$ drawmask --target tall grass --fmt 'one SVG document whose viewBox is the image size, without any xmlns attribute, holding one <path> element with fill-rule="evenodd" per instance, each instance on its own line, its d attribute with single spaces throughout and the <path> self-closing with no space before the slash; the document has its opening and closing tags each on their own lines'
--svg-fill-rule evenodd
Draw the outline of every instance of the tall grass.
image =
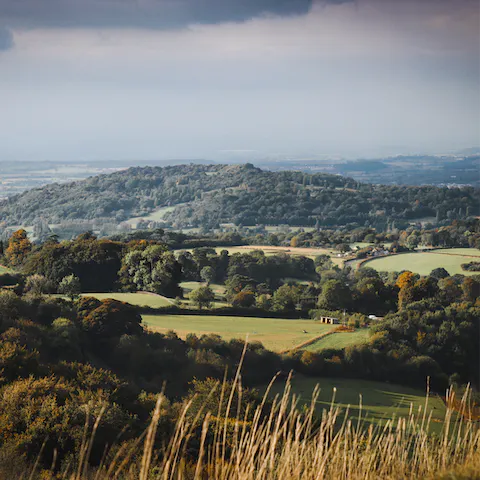
<svg viewBox="0 0 480 480">
<path fill-rule="evenodd" d="M 261 404 L 251 412 L 247 406 L 242 417 L 240 407 L 231 412 L 234 395 L 242 396 L 241 376 L 238 372 L 230 389 L 226 381 L 210 393 L 220 398 L 220 405 L 227 405 L 225 414 L 200 410 L 193 419 L 189 414 L 192 402 L 184 404 L 169 444 L 158 450 L 154 450 L 156 430 L 161 414 L 163 395 L 159 396 L 149 427 L 137 441 L 117 450 L 113 459 L 106 454 L 100 467 L 88 468 L 88 457 L 95 434 L 101 418 L 97 419 L 91 432 L 86 431 L 79 464 L 63 471 L 60 478 L 76 480 L 133 479 L 147 480 L 210 479 L 220 480 L 309 479 L 387 479 L 480 478 L 480 430 L 478 424 L 469 420 L 468 390 L 460 401 L 455 401 L 453 390 L 447 392 L 447 408 L 441 435 L 432 435 L 429 431 L 431 417 L 428 413 L 428 393 L 424 407 L 415 410 L 412 405 L 408 417 L 392 418 L 382 426 L 373 426 L 360 418 L 354 421 L 335 404 L 335 397 L 319 419 L 315 413 L 319 389 L 314 390 L 309 408 L 299 409 L 299 398 L 291 392 L 290 380 L 286 381 L 284 392 L 271 401 L 268 388 Z M 195 432 L 195 455 L 189 451 Z M 24 477 L 37 478 L 40 472 L 32 471 Z M 42 478 L 49 478 L 48 472 L 42 472 Z"/>
</svg>

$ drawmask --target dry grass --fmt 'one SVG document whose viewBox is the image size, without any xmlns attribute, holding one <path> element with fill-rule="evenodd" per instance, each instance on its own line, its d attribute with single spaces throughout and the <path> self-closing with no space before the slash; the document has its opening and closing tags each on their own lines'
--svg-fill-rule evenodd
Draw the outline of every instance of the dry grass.
<svg viewBox="0 0 480 480">
<path fill-rule="evenodd" d="M 298 399 L 291 392 L 290 381 L 286 382 L 284 394 L 276 397 L 271 408 L 267 408 L 267 392 L 261 405 L 241 418 L 238 413 L 231 411 L 235 394 L 242 395 L 241 379 L 238 371 L 232 389 L 228 390 L 225 382 L 212 392 L 227 402 L 227 416 L 221 419 L 219 412 L 199 412 L 193 421 L 187 414 L 191 404 L 185 404 L 177 422 L 171 441 L 160 451 L 154 451 L 156 428 L 161 415 L 161 404 L 164 397 L 160 395 L 149 427 L 142 437 L 127 449 L 118 451 L 113 459 L 104 461 L 100 468 L 89 471 L 87 461 L 95 429 L 90 434 L 90 441 L 84 441 L 80 465 L 64 472 L 62 478 L 79 480 L 96 479 L 172 479 L 258 480 L 271 479 L 337 479 L 341 480 L 447 478 L 475 478 L 475 472 L 480 472 L 480 432 L 477 424 L 464 419 L 469 415 L 457 415 L 451 409 L 447 409 L 443 432 L 438 436 L 428 434 L 429 418 L 426 407 L 414 411 L 413 407 L 406 418 L 393 418 L 382 427 L 365 426 L 360 419 L 354 422 L 342 415 L 333 398 L 330 407 L 324 410 L 320 420 L 314 415 L 318 390 L 314 393 L 310 408 L 302 411 L 297 408 Z M 194 431 L 198 432 L 194 459 L 186 454 Z M 468 408 L 468 392 L 461 401 L 464 410 Z M 31 472 L 30 478 L 37 478 L 36 472 Z"/>
</svg>

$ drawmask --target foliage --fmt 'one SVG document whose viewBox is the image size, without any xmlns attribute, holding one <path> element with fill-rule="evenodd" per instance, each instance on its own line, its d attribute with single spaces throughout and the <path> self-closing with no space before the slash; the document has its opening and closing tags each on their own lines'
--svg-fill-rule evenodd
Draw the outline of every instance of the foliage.
<svg viewBox="0 0 480 480">
<path fill-rule="evenodd" d="M 143 248 L 135 248 L 128 252 L 122 260 L 122 269 L 120 273 L 123 285 L 127 287 L 131 286 L 140 291 L 148 291 L 173 297 L 182 296 L 182 291 L 178 284 L 181 279 L 181 268 L 179 264 L 172 253 L 167 251 L 166 247 L 162 245 L 150 245 Z"/>
<path fill-rule="evenodd" d="M 274 172 L 261 170 L 250 164 L 240 165 L 184 165 L 165 167 L 137 167 L 68 184 L 56 184 L 23 193 L 0 203 L 0 214 L 9 225 L 33 224 L 39 216 L 40 209 L 44 220 L 49 223 L 59 223 L 63 220 L 114 219 L 118 222 L 134 217 L 144 216 L 163 206 L 177 206 L 164 216 L 164 220 L 174 227 L 199 226 L 210 228 L 229 221 L 239 225 L 278 224 L 323 226 L 344 225 L 351 223 L 381 225 L 385 231 L 388 223 L 406 221 L 437 215 L 441 218 L 460 219 L 480 213 L 476 189 L 470 187 L 454 188 L 426 186 L 418 187 L 391 186 L 362 184 L 350 178 L 325 174 L 308 174 L 290 171 Z M 376 215 L 380 210 L 384 216 Z"/>
<path fill-rule="evenodd" d="M 59 293 L 65 294 L 65 295 L 69 296 L 72 300 L 79 296 L 81 292 L 81 284 L 79 278 L 72 274 L 63 278 L 60 283 L 58 289 Z"/>
<path fill-rule="evenodd" d="M 215 296 L 213 290 L 208 286 L 202 286 L 195 290 L 190 293 L 190 299 L 201 309 L 204 307 L 209 308 L 214 300 L 215 300 Z"/>
<path fill-rule="evenodd" d="M 24 229 L 20 229 L 13 233 L 9 240 L 7 249 L 5 251 L 5 256 L 7 260 L 10 265 L 15 266 L 21 265 L 32 248 L 32 245 L 28 238 L 27 233 Z"/>
</svg>

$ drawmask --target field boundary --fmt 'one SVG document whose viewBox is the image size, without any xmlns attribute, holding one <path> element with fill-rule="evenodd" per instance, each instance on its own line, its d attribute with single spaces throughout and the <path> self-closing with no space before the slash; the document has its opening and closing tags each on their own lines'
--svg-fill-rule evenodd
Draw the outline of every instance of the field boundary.
<svg viewBox="0 0 480 480">
<path fill-rule="evenodd" d="M 328 336 L 337 333 L 341 333 L 333 329 L 332 330 L 310 339 L 289 349 L 279 352 L 279 354 L 285 354 L 299 350 L 303 348 L 311 345 L 319 340 L 320 340 Z"/>
</svg>

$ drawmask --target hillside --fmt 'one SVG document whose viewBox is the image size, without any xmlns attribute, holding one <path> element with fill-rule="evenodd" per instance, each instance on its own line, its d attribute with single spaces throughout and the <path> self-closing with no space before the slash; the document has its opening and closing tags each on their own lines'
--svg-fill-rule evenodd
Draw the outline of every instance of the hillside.
<svg viewBox="0 0 480 480">
<path fill-rule="evenodd" d="M 162 207 L 178 206 L 165 214 L 163 220 L 168 224 L 178 228 L 193 226 L 215 227 L 220 223 L 233 223 L 246 225 L 267 224 L 316 225 L 328 226 L 354 223 L 386 227 L 388 222 L 434 217 L 451 220 L 479 214 L 478 190 L 471 187 L 455 188 L 390 186 L 362 184 L 352 179 L 336 175 L 303 173 L 294 171 L 278 172 L 263 171 L 250 164 L 240 165 L 185 165 L 165 167 L 138 167 L 67 184 L 53 184 L 12 197 L 0 203 L 0 219 L 7 225 L 32 225 L 39 217 L 51 224 L 69 220 L 95 220 L 107 219 L 121 222 L 133 217 L 145 216 Z"/>
</svg>

